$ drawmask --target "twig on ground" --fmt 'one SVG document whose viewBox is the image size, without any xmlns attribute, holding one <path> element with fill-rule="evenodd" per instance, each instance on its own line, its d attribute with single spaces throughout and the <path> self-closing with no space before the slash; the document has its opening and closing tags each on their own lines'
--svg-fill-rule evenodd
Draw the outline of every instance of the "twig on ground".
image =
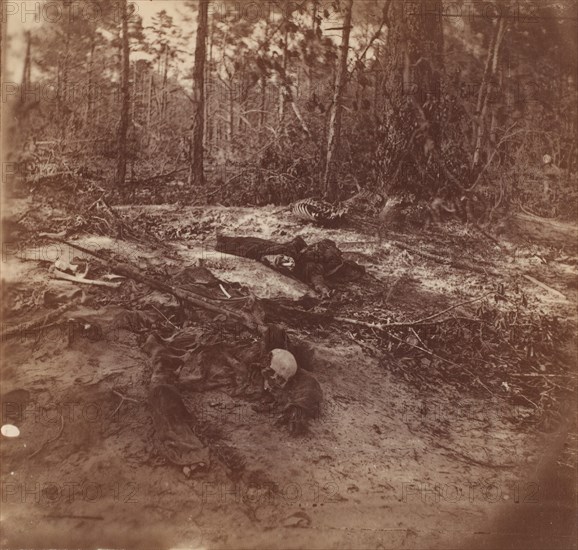
<svg viewBox="0 0 578 550">
<path fill-rule="evenodd" d="M 29 459 L 32 458 L 37 455 L 49 444 L 57 440 L 62 435 L 64 427 L 64 417 L 61 413 L 60 416 L 60 422 L 61 422 L 59 431 L 55 437 L 51 439 L 46 440 L 39 448 L 28 457 Z"/>
<path fill-rule="evenodd" d="M 432 261 L 458 269 L 467 270 L 486 275 L 500 276 L 500 274 L 497 270 L 490 268 L 486 268 L 460 261 L 447 258 L 428 252 L 424 251 L 397 241 L 390 240 L 389 243 L 403 250 L 416 254 Z"/>
<path fill-rule="evenodd" d="M 509 463 L 501 465 L 479 460 L 472 457 L 461 452 L 436 442 L 435 445 L 438 447 L 451 453 L 458 458 L 466 462 L 480 466 L 492 468 L 497 469 L 507 469 L 511 468 L 516 465 L 512 463 Z"/>
<path fill-rule="evenodd" d="M 180 330 L 177 326 L 170 321 L 160 310 L 153 305 L 152 304 L 152 308 L 160 314 L 171 326 L 177 330 Z"/>
<path fill-rule="evenodd" d="M 425 348 L 423 348 L 414 344 L 411 344 L 404 340 L 392 334 L 388 334 L 388 336 L 395 339 L 404 344 L 424 352 L 451 365 L 462 369 L 473 377 L 476 382 L 477 382 L 493 396 L 495 395 L 481 380 L 468 369 L 463 366 L 456 363 L 434 353 Z"/>
<path fill-rule="evenodd" d="M 550 292 L 559 297 L 567 301 L 568 301 L 568 299 L 565 295 L 542 282 L 527 274 L 523 274 L 523 277 L 529 281 L 535 284 L 545 290 Z"/>
<path fill-rule="evenodd" d="M 97 521 L 104 520 L 103 516 L 78 515 L 67 514 L 63 515 L 56 515 L 45 515 L 42 517 L 49 519 L 74 519 L 89 520 L 93 520 Z"/>
<path fill-rule="evenodd" d="M 138 404 L 139 402 L 138 400 L 131 398 L 125 396 L 119 392 L 115 391 L 117 390 L 112 390 L 112 392 L 116 395 L 121 398 L 121 401 L 110 416 L 111 419 L 117 412 L 118 412 L 122 405 L 125 401 L 130 401 Z"/>
<path fill-rule="evenodd" d="M 484 236 L 493 242 L 499 247 L 500 247 L 501 249 L 502 245 L 499 240 L 486 231 L 477 223 L 472 223 L 473 227 Z"/>
<path fill-rule="evenodd" d="M 396 322 L 384 324 L 385 323 L 373 323 L 342 317 L 333 317 L 334 320 L 365 327 L 368 328 L 376 328 L 382 330 L 392 327 L 414 326 L 424 324 L 423 323 L 459 307 L 465 305 L 479 301 L 494 293 L 493 290 L 479 297 L 457 304 L 437 313 L 428 316 L 419 320 L 406 322 Z"/>
<path fill-rule="evenodd" d="M 465 305 L 473 303 L 481 300 L 485 298 L 494 293 L 494 291 L 491 291 L 481 296 L 458 304 L 457 304 L 446 309 L 442 311 L 421 319 L 409 324 L 420 324 L 424 322 L 432 319 L 459 307 Z"/>
</svg>

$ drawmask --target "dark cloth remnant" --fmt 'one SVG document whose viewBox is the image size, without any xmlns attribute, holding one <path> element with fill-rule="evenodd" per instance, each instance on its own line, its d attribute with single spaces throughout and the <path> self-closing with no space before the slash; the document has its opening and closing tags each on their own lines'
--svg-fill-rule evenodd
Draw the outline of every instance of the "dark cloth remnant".
<svg viewBox="0 0 578 550">
<path fill-rule="evenodd" d="M 284 413 L 289 416 L 288 421 L 315 419 L 319 418 L 322 398 L 322 391 L 319 383 L 313 375 L 300 368 L 294 377 L 290 379 L 280 397 L 282 403 L 284 408 Z"/>
<path fill-rule="evenodd" d="M 311 369 L 314 350 L 307 342 L 291 337 L 280 327 L 269 324 L 259 340 L 249 339 L 223 341 L 207 327 L 200 329 L 187 328 L 177 332 L 171 337 L 164 339 L 155 334 L 150 334 L 142 350 L 152 358 L 151 396 L 155 396 L 155 407 L 161 406 L 158 422 L 172 423 L 175 417 L 170 415 L 180 406 L 174 403 L 174 392 L 183 391 L 199 392 L 220 389 L 232 397 L 242 397 L 250 401 L 269 401 L 270 409 L 280 414 L 279 422 L 287 425 L 292 433 L 306 432 L 309 420 L 319 417 L 322 392 L 318 382 L 306 369 Z M 271 349 L 286 349 L 294 355 L 300 368 L 280 392 L 271 393 L 265 390 L 262 372 Z M 175 390 L 156 390 L 159 387 L 169 387 Z M 165 420 L 160 419 L 161 414 L 169 415 Z"/>
<path fill-rule="evenodd" d="M 179 466 L 187 466 L 196 468 L 209 466 L 209 449 L 198 438 L 194 432 L 194 427 L 198 422 L 194 415 L 187 410 L 177 389 L 173 385 L 162 384 L 152 386 L 148 399 L 154 426 L 154 442 L 158 451 L 171 462 Z"/>
<path fill-rule="evenodd" d="M 307 245 L 303 238 L 298 237 L 287 243 L 281 243 L 253 237 L 233 237 L 219 236 L 217 241 L 216 250 L 227 253 L 261 261 L 264 255 L 282 254 L 292 257 L 295 261 L 294 276 L 312 287 L 316 291 L 324 296 L 329 294 L 327 282 L 336 283 L 352 282 L 362 277 L 365 272 L 363 267 L 352 261 L 343 259 L 341 250 L 337 246 L 335 242 L 329 239 L 324 239 L 311 245 Z"/>
<path fill-rule="evenodd" d="M 297 237 L 286 243 L 278 243 L 274 241 L 253 237 L 231 237 L 219 235 L 217 239 L 216 249 L 217 251 L 260 261 L 263 256 L 283 254 L 294 258 L 302 249 L 306 247 L 306 243 L 302 237 Z"/>
<path fill-rule="evenodd" d="M 297 372 L 287 383 L 283 389 L 276 389 L 265 393 L 261 405 L 254 408 L 259 412 L 272 412 L 280 414 L 277 421 L 278 425 L 286 425 L 291 433 L 296 434 L 305 433 L 308 429 L 310 421 L 320 418 L 321 411 L 321 405 L 323 397 L 321 386 L 313 375 L 300 368 Z"/>
<path fill-rule="evenodd" d="M 325 279 L 338 271 L 343 264 L 342 254 L 333 240 L 325 239 L 317 243 L 310 245 L 303 249 L 296 259 L 295 271 L 295 275 L 301 280 L 312 286 L 315 290 L 323 295 L 329 294 L 329 289 L 325 283 Z"/>
</svg>

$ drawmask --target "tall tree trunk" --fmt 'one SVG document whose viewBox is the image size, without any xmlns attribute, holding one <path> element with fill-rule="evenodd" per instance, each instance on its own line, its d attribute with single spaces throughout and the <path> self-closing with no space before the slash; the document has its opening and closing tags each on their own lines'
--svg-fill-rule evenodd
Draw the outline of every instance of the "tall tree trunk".
<svg viewBox="0 0 578 550">
<path fill-rule="evenodd" d="M 431 6 L 434 10 L 436 5 L 424 0 L 408 3 L 397 1 L 391 2 L 386 15 L 389 22 L 386 48 L 384 48 L 384 70 L 382 82 L 383 119 L 383 136 L 377 151 L 382 186 L 400 193 L 410 192 L 420 196 L 429 194 L 432 187 L 441 186 L 447 179 L 441 154 L 440 97 L 441 77 L 443 73 L 443 34 L 441 14 L 426 12 Z"/>
<path fill-rule="evenodd" d="M 266 102 L 267 82 L 267 78 L 264 73 L 261 77 L 260 102 L 259 124 L 259 128 L 263 128 L 265 124 L 266 116 Z"/>
<path fill-rule="evenodd" d="M 318 20 L 317 22 L 318 15 L 318 11 L 319 7 L 318 4 L 318 0 L 312 0 L 311 5 L 311 29 L 315 35 L 318 25 Z"/>
<path fill-rule="evenodd" d="M 58 102 L 59 100 L 59 114 L 58 118 L 59 132 L 59 139 L 64 141 L 66 137 L 67 129 L 68 111 L 69 113 L 68 102 L 69 102 L 68 87 L 69 56 L 70 50 L 70 33 L 69 26 L 66 24 L 65 31 L 65 36 L 61 81 L 59 84 L 60 92 Z"/>
<path fill-rule="evenodd" d="M 232 149 L 233 140 L 234 132 L 234 108 L 235 104 L 234 99 L 234 82 L 230 81 L 228 92 L 228 129 L 227 138 L 229 143 L 229 147 Z"/>
<path fill-rule="evenodd" d="M 89 57 L 87 73 L 87 100 L 85 116 L 85 128 L 88 128 L 91 123 L 93 119 L 93 102 L 94 72 L 94 60 L 95 42 L 95 38 L 92 34 L 91 39 Z"/>
<path fill-rule="evenodd" d="M 353 0 L 347 0 L 344 10 L 344 16 L 342 38 L 340 48 L 334 88 L 333 101 L 331 107 L 330 120 L 328 133 L 327 150 L 323 183 L 324 187 L 324 194 L 327 200 L 335 200 L 337 188 L 335 178 L 333 178 L 333 166 L 340 139 L 343 95 L 347 77 L 347 60 L 349 48 L 349 42 L 352 20 L 352 12 Z"/>
<path fill-rule="evenodd" d="M 121 86 L 121 98 L 120 121 L 118 131 L 118 140 L 116 176 L 116 184 L 118 189 L 124 194 L 124 187 L 126 174 L 127 152 L 127 138 L 129 123 L 130 95 L 129 84 L 130 71 L 129 56 L 128 17 L 127 0 L 121 0 L 122 34 L 122 43 L 121 41 L 122 53 Z"/>
<path fill-rule="evenodd" d="M 25 95 L 30 84 L 31 76 L 31 35 L 30 31 L 26 31 L 26 50 L 23 70 L 22 83 L 21 89 L 25 92 L 21 94 L 21 97 L 25 97 Z"/>
<path fill-rule="evenodd" d="M 480 88 L 478 99 L 476 116 L 478 117 L 474 151 L 472 162 L 472 168 L 476 167 L 479 163 L 480 159 L 480 155 L 485 137 L 486 131 L 486 120 L 489 102 L 490 89 L 496 73 L 498 65 L 500 47 L 505 33 L 506 27 L 504 18 L 500 18 L 496 28 L 488 54 L 484 76 Z"/>
<path fill-rule="evenodd" d="M 380 111 L 381 106 L 380 102 L 381 92 L 382 91 L 381 72 L 378 65 L 377 69 L 374 72 L 375 76 L 374 83 L 373 112 L 376 116 Z M 376 65 L 381 58 L 381 52 L 380 47 L 378 44 L 376 47 Z"/>
<path fill-rule="evenodd" d="M 213 64 L 212 62 L 213 56 L 214 28 L 212 24 L 208 30 L 208 53 L 205 65 L 205 80 L 204 97 L 207 98 L 209 94 L 208 89 L 211 89 L 211 73 Z M 212 132 L 210 112 L 210 102 L 205 99 L 204 106 L 205 104 L 204 121 L 204 138 L 205 148 L 210 151 L 212 147 Z"/>
<path fill-rule="evenodd" d="M 287 0 L 284 5 L 285 8 L 284 13 L 285 20 L 284 21 L 284 34 L 282 56 L 282 71 L 284 79 L 288 79 L 287 75 L 288 57 L 288 47 L 289 25 L 291 5 L 291 1 Z M 279 120 L 283 121 L 285 114 L 285 108 L 287 100 L 287 91 L 284 81 L 279 88 Z"/>
<path fill-rule="evenodd" d="M 205 100 L 204 91 L 204 70 L 206 55 L 206 39 L 208 31 L 208 8 L 209 0 L 199 0 L 199 8 L 193 74 L 193 100 L 194 104 L 193 108 L 192 131 L 191 135 L 192 147 L 191 161 L 188 181 L 190 185 L 200 186 L 204 184 L 204 169 L 203 165 L 204 153 L 203 145 L 204 127 L 204 104 Z"/>
<path fill-rule="evenodd" d="M 138 83 L 137 62 L 133 63 L 132 78 L 132 89 L 130 95 L 130 103 L 129 116 L 130 120 L 134 121 L 138 121 L 138 112 L 137 114 L 138 106 L 137 104 L 139 92 L 138 87 Z"/>
<path fill-rule="evenodd" d="M 166 114 L 168 98 L 167 88 L 168 84 L 168 77 L 169 55 L 170 48 L 167 44 L 165 46 L 164 64 L 163 71 L 162 90 L 161 99 L 161 124 L 163 123 L 166 117 Z"/>
<path fill-rule="evenodd" d="M 149 68 L 149 79 L 148 88 L 146 124 L 147 132 L 147 138 L 150 143 L 150 131 L 151 119 L 152 105 L 153 83 L 154 73 L 152 69 L 153 68 Z"/>
</svg>

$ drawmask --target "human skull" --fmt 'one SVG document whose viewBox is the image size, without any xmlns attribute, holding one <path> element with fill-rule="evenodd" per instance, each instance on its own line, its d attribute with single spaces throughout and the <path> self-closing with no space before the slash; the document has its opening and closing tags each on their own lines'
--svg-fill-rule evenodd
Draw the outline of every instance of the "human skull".
<svg viewBox="0 0 578 550">
<path fill-rule="evenodd" d="M 298 368 L 295 358 L 289 351 L 282 349 L 274 349 L 270 352 L 269 359 L 270 357 L 269 365 L 262 371 L 264 378 L 264 386 L 266 390 L 283 389 L 287 383 L 295 374 Z"/>
<path fill-rule="evenodd" d="M 547 165 L 552 163 L 552 159 L 553 160 L 551 156 L 547 154 L 545 154 L 542 158 L 543 164 Z"/>
</svg>

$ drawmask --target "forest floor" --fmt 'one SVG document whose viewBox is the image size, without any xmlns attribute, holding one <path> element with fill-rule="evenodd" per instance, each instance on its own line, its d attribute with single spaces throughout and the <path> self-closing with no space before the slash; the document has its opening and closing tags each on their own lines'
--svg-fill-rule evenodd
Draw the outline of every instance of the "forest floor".
<svg viewBox="0 0 578 550">
<path fill-rule="evenodd" d="M 510 382 L 472 377 L 455 386 L 428 373 L 428 361 L 420 363 L 419 381 L 403 369 L 403 356 L 379 354 L 379 340 L 364 339 L 359 331 L 306 326 L 305 322 L 289 328 L 316 348 L 313 373 L 325 392 L 323 414 L 311 423 L 309 434 L 295 438 L 247 403 L 216 391 L 188 395 L 185 402 L 220 427 L 228 443 L 244 456 L 247 472 L 242 481 L 232 479 L 222 467 L 188 476 L 155 454 L 151 441 L 152 424 L 145 400 L 152 369 L 134 334 L 124 330 L 108 333 L 104 339 L 69 338 L 66 331 L 56 329 L 3 342 L 3 421 L 18 425 L 20 437 L 1 439 L 2 466 L 1 547 L 86 547 L 187 548 L 430 549 L 473 548 L 576 549 L 576 342 L 568 338 L 561 351 L 567 374 L 551 374 L 560 392 L 558 418 L 525 423 L 532 407 L 509 400 Z M 367 277 L 330 297 L 327 308 L 349 318 L 387 311 L 394 322 L 420 319 L 503 286 L 523 289 L 528 309 L 564 319 L 576 331 L 577 228 L 573 225 L 527 219 L 526 229 L 537 223 L 541 230 L 502 236 L 502 248 L 460 226 L 443 227 L 431 232 L 390 233 L 381 241 L 354 228 L 324 229 L 301 223 L 279 208 L 142 206 L 116 208 L 119 213 L 166 234 L 188 226 L 187 237 L 172 240 L 170 256 L 146 242 L 121 241 L 84 233 L 69 239 L 91 249 L 111 249 L 134 265 L 170 275 L 179 267 L 201 263 L 222 280 L 246 284 L 256 296 L 297 299 L 310 289 L 258 263 L 214 252 L 215 229 L 225 234 L 287 240 L 301 234 L 308 243 L 325 238 L 333 239 L 348 258 L 366 266 Z M 106 325 L 123 306 L 115 297 L 121 292 L 51 279 L 48 268 L 62 248 L 15 235 L 4 235 L 3 291 L 11 308 L 10 326 L 36 318 L 40 312 L 29 307 L 33 296 L 79 288 L 88 296 L 98 293 L 99 303 L 89 301 L 68 313 Z M 391 244 L 393 240 L 482 266 L 492 264 L 497 274 L 487 275 L 441 264 Z M 38 230 L 52 231 L 61 213 L 15 199 L 10 212 L 15 221 L 29 210 Z M 151 304 L 160 309 L 172 299 L 155 292 L 139 293 L 135 285 L 124 280 L 124 300 L 135 310 Z M 473 315 L 476 303 L 455 309 L 462 316 Z M 549 290 L 521 276 L 525 272 L 553 289 Z M 265 496 L 262 489 L 272 481 L 277 489 Z"/>
</svg>

